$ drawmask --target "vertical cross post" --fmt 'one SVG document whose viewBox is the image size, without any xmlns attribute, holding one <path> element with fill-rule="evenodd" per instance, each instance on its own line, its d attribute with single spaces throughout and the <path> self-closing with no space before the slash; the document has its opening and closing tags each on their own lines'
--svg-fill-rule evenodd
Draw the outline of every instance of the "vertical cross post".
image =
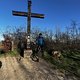
<svg viewBox="0 0 80 80">
<path fill-rule="evenodd" d="M 28 12 L 27 25 L 27 49 L 31 48 L 30 47 L 30 39 L 31 27 L 31 2 L 32 4 L 31 0 L 28 0 Z"/>
</svg>

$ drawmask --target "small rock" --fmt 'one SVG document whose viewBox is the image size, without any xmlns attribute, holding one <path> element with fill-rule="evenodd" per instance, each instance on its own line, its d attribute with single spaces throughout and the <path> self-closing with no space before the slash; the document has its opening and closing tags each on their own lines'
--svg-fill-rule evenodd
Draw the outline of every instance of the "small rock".
<svg viewBox="0 0 80 80">
<path fill-rule="evenodd" d="M 64 77 L 60 76 L 58 76 L 58 80 L 64 80 Z"/>
<path fill-rule="evenodd" d="M 0 60 L 0 69 L 2 66 L 2 62 Z"/>
</svg>

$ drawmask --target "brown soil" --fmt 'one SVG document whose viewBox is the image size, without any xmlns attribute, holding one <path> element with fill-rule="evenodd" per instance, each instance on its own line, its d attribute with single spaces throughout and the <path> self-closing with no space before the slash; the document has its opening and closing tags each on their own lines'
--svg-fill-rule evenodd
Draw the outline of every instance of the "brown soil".
<svg viewBox="0 0 80 80">
<path fill-rule="evenodd" d="M 65 77 L 65 75 L 64 74 L 59 72 L 59 71 L 52 68 L 53 66 L 50 64 L 41 59 L 40 60 L 39 62 L 35 62 L 31 60 L 30 56 L 25 57 L 25 58 L 20 61 L 18 61 L 16 57 L 12 57 L 8 56 L 6 57 L 4 56 L 0 58 L 0 61 L 2 61 L 2 67 L 0 69 L 0 80 L 64 80 L 64 79 Z M 66 79 L 65 80 L 69 80 L 70 79 Z M 71 78 L 70 80 L 72 80 Z"/>
</svg>

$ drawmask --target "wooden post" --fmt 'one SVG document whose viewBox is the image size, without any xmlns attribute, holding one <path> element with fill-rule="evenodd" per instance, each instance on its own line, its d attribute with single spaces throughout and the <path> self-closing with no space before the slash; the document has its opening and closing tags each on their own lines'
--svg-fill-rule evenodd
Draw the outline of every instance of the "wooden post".
<svg viewBox="0 0 80 80">
<path fill-rule="evenodd" d="M 30 36 L 31 30 L 30 32 L 31 28 L 31 0 L 28 0 L 28 12 L 27 25 L 27 49 L 30 49 Z"/>
</svg>

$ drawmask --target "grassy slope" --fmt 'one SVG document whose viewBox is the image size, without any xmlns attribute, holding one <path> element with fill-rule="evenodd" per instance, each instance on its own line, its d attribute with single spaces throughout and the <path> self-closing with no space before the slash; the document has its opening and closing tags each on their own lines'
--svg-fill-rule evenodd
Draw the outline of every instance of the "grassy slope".
<svg viewBox="0 0 80 80">
<path fill-rule="evenodd" d="M 80 59 L 80 52 L 78 51 L 72 52 L 68 51 L 64 51 L 66 52 L 62 53 L 60 60 L 59 58 L 58 60 L 52 57 L 46 53 L 45 54 L 44 59 L 50 62 L 55 65 L 56 68 L 59 69 L 63 69 L 67 72 L 69 72 L 69 73 L 74 75 L 78 77 L 80 77 L 80 60 L 77 59 Z M 69 56 L 69 57 L 68 58 L 68 56 Z M 72 57 L 73 57 L 73 58 L 72 59 Z"/>
</svg>

